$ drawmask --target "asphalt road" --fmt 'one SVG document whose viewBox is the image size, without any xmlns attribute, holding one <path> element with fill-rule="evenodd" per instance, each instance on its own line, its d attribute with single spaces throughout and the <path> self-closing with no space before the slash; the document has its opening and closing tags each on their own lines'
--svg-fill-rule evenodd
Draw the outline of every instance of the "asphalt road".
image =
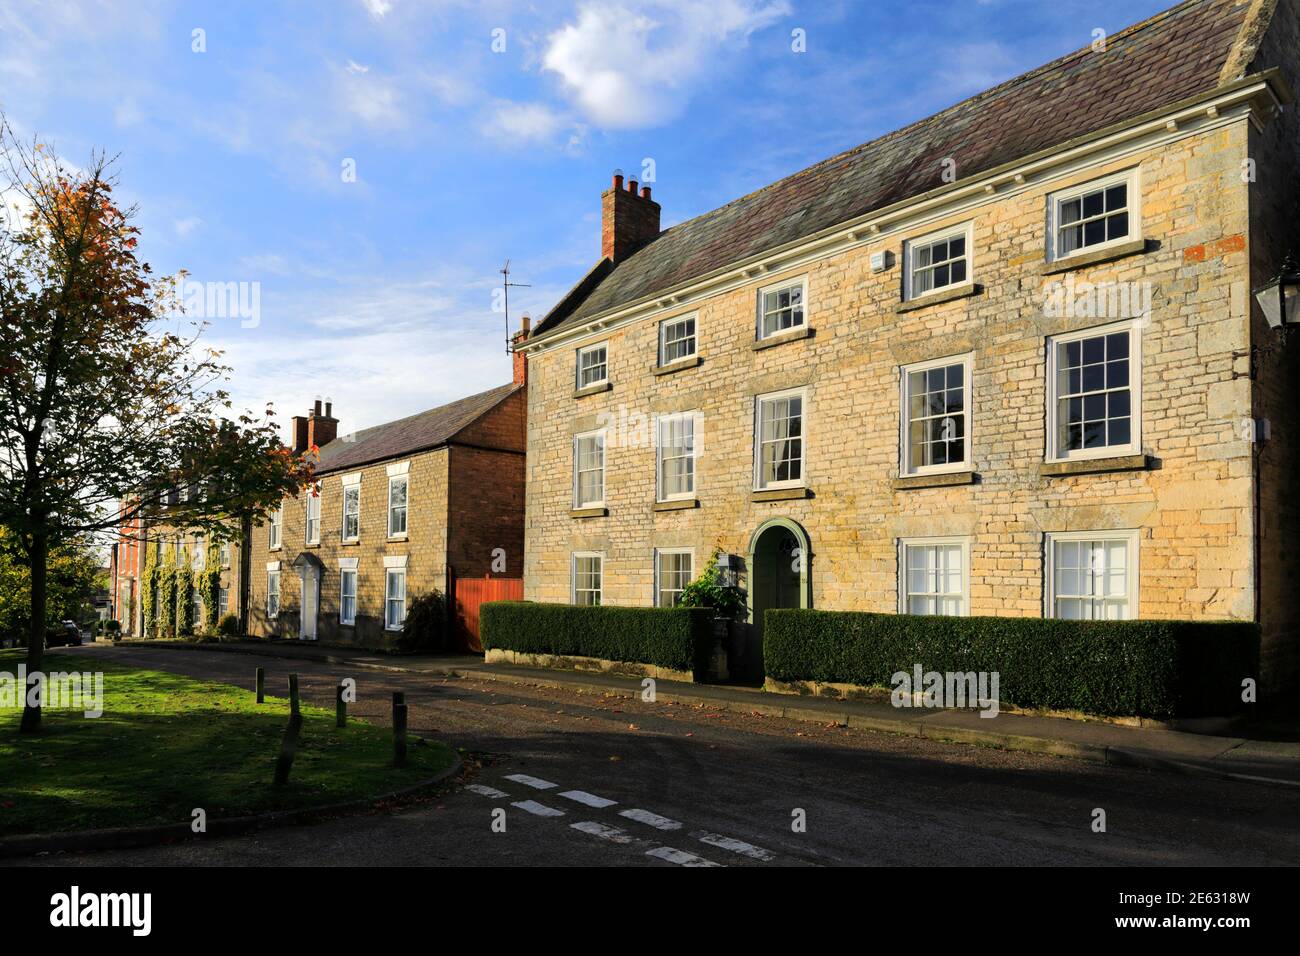
<svg viewBox="0 0 1300 956">
<path fill-rule="evenodd" d="M 465 749 L 466 771 L 443 793 L 393 814 L 376 813 L 222 839 L 210 838 L 140 850 L 43 856 L 23 863 L 105 865 L 626 865 L 1227 865 L 1300 863 L 1300 792 L 1111 766 L 699 708 L 489 681 L 433 678 L 229 653 L 118 647 L 78 651 L 251 687 L 254 666 L 265 666 L 269 691 L 282 694 L 290 670 L 299 673 L 305 699 L 332 708 L 334 687 L 343 676 L 357 679 L 358 701 L 350 712 L 386 724 L 392 690 L 405 690 L 412 732 Z M 1105 810 L 1106 832 L 1093 832 L 1094 810 Z"/>
</svg>

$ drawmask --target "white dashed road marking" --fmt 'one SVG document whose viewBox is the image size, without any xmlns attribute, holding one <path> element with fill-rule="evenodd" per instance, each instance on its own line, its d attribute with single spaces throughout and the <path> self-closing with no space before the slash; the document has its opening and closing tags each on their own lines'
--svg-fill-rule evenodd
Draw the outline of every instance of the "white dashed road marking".
<svg viewBox="0 0 1300 956">
<path fill-rule="evenodd" d="M 470 784 L 465 788 L 473 792 L 490 798 L 497 799 L 505 798 L 508 795 L 504 792 L 486 785 L 476 784 Z"/>
<path fill-rule="evenodd" d="M 551 789 L 557 786 L 557 784 L 524 774 L 514 774 L 508 775 L 503 779 L 509 780 L 529 786 L 536 789 L 543 790 Z"/>
<path fill-rule="evenodd" d="M 544 817 L 556 817 L 565 815 L 563 811 L 549 807 L 531 800 L 513 802 L 511 805 L 526 811 L 532 814 Z"/>
<path fill-rule="evenodd" d="M 617 801 L 606 799 L 581 790 L 571 790 L 562 792 L 558 796 L 595 808 L 600 809 L 615 805 Z"/>
<path fill-rule="evenodd" d="M 683 824 L 642 809 L 633 808 L 619 812 L 621 816 L 640 822 L 661 830 L 677 830 L 682 828 Z"/>
<path fill-rule="evenodd" d="M 666 846 L 660 846 L 646 852 L 647 856 L 655 857 L 676 864 L 689 867 L 716 867 L 722 865 L 693 854 Z"/>
<path fill-rule="evenodd" d="M 695 831 L 691 835 L 706 844 L 734 852 L 755 859 L 766 862 L 775 859 L 775 854 L 765 849 L 740 840 L 702 831 Z"/>
<path fill-rule="evenodd" d="M 627 844 L 639 842 L 635 837 L 623 830 L 593 821 L 584 821 L 578 823 L 570 824 L 571 828 L 599 837 L 610 842 L 621 844 Z"/>
</svg>

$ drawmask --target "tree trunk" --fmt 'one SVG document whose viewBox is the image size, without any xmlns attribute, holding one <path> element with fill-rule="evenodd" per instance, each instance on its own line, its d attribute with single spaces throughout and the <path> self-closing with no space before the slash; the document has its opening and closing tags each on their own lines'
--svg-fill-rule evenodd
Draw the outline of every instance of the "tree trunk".
<svg viewBox="0 0 1300 956">
<path fill-rule="evenodd" d="M 31 596 L 31 612 L 28 638 L 27 677 L 29 688 L 34 675 L 41 672 L 46 631 L 46 593 L 48 550 L 48 538 L 43 534 L 33 535 L 30 552 Z M 25 695 L 25 703 L 19 729 L 19 733 L 37 733 L 41 728 L 41 708 L 38 702 L 34 707 Z"/>
</svg>

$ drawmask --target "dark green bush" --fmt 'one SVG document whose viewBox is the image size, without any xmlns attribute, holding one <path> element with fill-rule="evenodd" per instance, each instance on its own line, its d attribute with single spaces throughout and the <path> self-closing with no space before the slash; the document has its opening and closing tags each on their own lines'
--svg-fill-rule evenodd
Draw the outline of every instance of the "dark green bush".
<svg viewBox="0 0 1300 956">
<path fill-rule="evenodd" d="M 394 642 L 397 650 L 404 653 L 446 650 L 448 636 L 446 604 L 443 594 L 435 589 L 410 601 L 401 632 Z"/>
<path fill-rule="evenodd" d="M 1132 621 L 1084 621 L 999 617 L 940 617 L 773 608 L 765 613 L 764 656 L 767 676 L 784 681 L 805 680 L 889 687 L 893 673 L 912 670 L 918 662 L 928 672 L 999 672 L 1001 701 L 1018 707 L 1081 711 L 1109 716 L 1184 717 L 1228 715 L 1241 709 L 1242 679 L 1257 675 L 1259 633 L 1257 625 L 1245 622 L 1136 620 Z"/>
<path fill-rule="evenodd" d="M 240 625 L 239 618 L 233 614 L 226 614 L 218 620 L 217 628 L 217 632 L 220 636 L 227 637 L 238 636 Z"/>
<path fill-rule="evenodd" d="M 701 608 L 661 608 L 570 605 L 504 601 L 483 603 L 480 613 L 480 633 L 484 649 L 504 649 L 518 652 L 590 657 L 622 662 L 636 662 L 685 671 L 702 670 L 712 641 L 712 610 Z"/>
</svg>

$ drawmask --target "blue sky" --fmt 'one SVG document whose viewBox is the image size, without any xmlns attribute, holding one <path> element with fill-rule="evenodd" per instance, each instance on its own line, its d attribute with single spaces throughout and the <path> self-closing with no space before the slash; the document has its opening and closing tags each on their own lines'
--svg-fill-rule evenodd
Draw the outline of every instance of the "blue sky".
<svg viewBox="0 0 1300 956">
<path fill-rule="evenodd" d="M 1164 0 L 955 0 L 927 3 L 803 3 L 796 0 L 732 0 L 547 3 L 331 0 L 317 2 L 5 1 L 0 7 L 0 106 L 19 133 L 39 136 L 72 163 L 83 163 L 94 148 L 119 155 L 120 197 L 138 205 L 144 256 L 161 275 L 185 268 L 196 281 L 260 283 L 260 322 L 248 329 L 235 319 L 215 319 L 206 337 L 237 370 L 231 388 L 239 404 L 259 409 L 269 400 L 286 420 L 320 395 L 332 398 L 345 431 L 400 417 L 509 380 L 503 317 L 492 307 L 502 261 L 511 258 L 514 280 L 532 285 L 512 292 L 511 313 L 541 315 L 599 256 L 599 195 L 617 166 L 634 175 L 651 158 L 665 226 L 684 220 L 1091 42 L 1094 28 L 1113 32 L 1170 5 Z"/>
</svg>

